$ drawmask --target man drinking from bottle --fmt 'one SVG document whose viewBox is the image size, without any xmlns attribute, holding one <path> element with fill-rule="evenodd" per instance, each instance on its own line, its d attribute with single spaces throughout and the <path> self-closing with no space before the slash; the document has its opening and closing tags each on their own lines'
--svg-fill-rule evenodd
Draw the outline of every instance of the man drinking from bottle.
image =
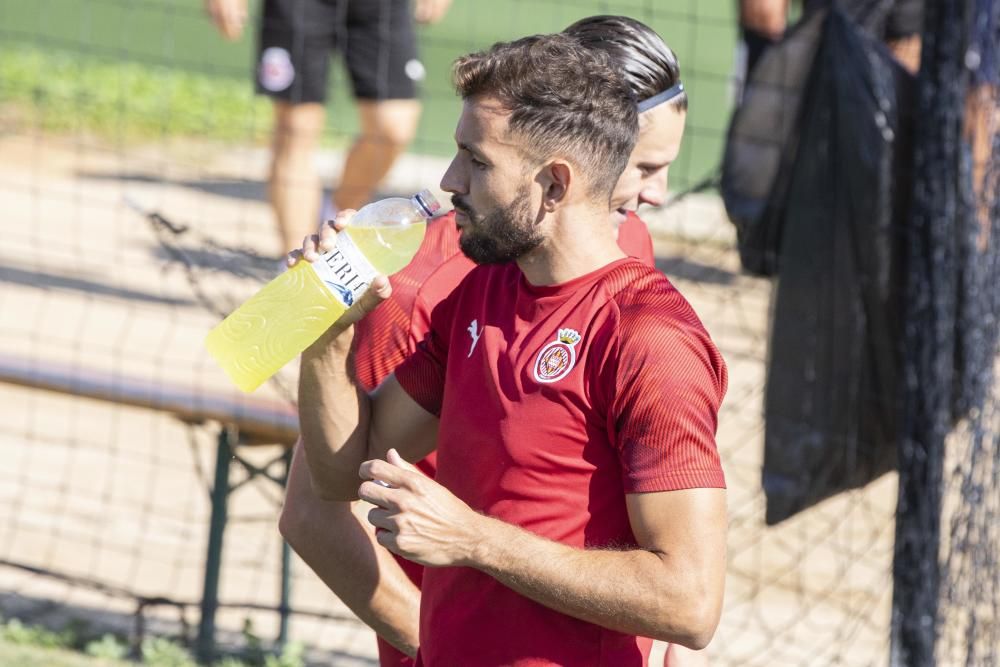
<svg viewBox="0 0 1000 667">
<path fill-rule="evenodd" d="M 636 139 L 636 104 L 607 58 L 562 35 L 521 39 L 459 60 L 454 76 L 465 105 L 456 132 L 458 152 L 442 183 L 457 207 L 463 252 L 481 263 L 432 313 L 430 332 L 411 357 L 369 399 L 343 373 L 350 337 L 337 325 L 303 356 L 299 403 L 303 434 L 314 489 L 326 498 L 350 499 L 356 494 L 378 506 L 369 516 L 383 547 L 428 567 L 424 577 L 418 664 L 642 664 L 649 645 L 638 634 L 698 648 L 706 644 L 718 622 L 724 573 L 725 494 L 714 438 L 717 412 L 727 382 L 724 363 L 690 307 L 662 275 L 623 254 L 615 242 L 609 198 Z M 438 484 L 405 464 L 438 449 Z M 388 282 L 378 281 L 359 305 L 359 316 L 389 294 Z M 357 483 L 358 463 L 364 478 L 389 484 Z"/>
</svg>

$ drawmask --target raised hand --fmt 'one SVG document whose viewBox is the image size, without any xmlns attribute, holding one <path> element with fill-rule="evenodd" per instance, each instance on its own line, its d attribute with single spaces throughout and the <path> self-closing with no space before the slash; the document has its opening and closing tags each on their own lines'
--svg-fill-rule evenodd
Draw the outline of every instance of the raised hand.
<svg viewBox="0 0 1000 667">
<path fill-rule="evenodd" d="M 289 268 L 293 267 L 301 261 L 314 262 L 319 261 L 322 255 L 334 249 L 337 235 L 343 231 L 356 211 L 352 209 L 341 210 L 334 220 L 324 223 L 318 234 L 314 234 L 304 237 L 302 247 L 287 254 L 286 262 Z M 337 322 L 337 326 L 333 327 L 330 333 L 336 336 L 369 313 L 391 295 L 391 284 L 385 276 L 380 275 L 374 278 L 366 291 Z M 321 348 L 328 340 L 329 336 L 325 336 L 318 341 Z"/>
<path fill-rule="evenodd" d="M 434 24 L 441 20 L 450 6 L 452 0 L 415 0 L 414 9 L 414 17 L 417 22 L 424 24 Z"/>
</svg>

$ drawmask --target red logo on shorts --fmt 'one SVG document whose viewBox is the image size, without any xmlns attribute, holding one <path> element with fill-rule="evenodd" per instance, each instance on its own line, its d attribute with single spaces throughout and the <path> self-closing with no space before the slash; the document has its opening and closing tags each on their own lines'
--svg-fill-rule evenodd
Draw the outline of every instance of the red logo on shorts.
<svg viewBox="0 0 1000 667">
<path fill-rule="evenodd" d="M 541 383 L 553 383 L 565 377 L 574 367 L 576 360 L 575 345 L 580 341 L 581 337 L 577 330 L 567 329 L 559 329 L 557 339 L 544 346 L 538 354 L 534 367 L 534 378 Z"/>
</svg>

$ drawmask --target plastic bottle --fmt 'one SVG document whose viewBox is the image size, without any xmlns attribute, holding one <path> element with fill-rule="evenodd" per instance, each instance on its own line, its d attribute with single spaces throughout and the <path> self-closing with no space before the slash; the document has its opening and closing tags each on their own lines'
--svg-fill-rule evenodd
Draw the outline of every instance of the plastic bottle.
<svg viewBox="0 0 1000 667">
<path fill-rule="evenodd" d="M 431 193 L 425 190 L 410 198 L 389 198 L 365 206 L 354 215 L 343 233 L 338 234 L 335 248 L 313 263 L 301 261 L 274 279 L 209 332 L 205 342 L 207 349 L 238 387 L 250 393 L 316 340 L 365 292 L 375 275 L 394 273 L 408 264 L 422 242 L 427 220 L 441 207 Z"/>
</svg>

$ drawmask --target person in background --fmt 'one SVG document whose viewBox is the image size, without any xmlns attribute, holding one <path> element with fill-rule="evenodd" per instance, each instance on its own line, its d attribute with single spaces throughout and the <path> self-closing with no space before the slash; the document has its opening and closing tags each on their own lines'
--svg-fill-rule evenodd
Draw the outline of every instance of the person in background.
<svg viewBox="0 0 1000 667">
<path fill-rule="evenodd" d="M 386 564 L 387 553 L 372 547 L 373 537 L 347 503 L 320 501 L 310 488 L 301 445 L 296 450 L 280 525 L 281 533 L 324 582 L 378 634 L 381 665 L 412 665 L 406 655 L 415 653 L 418 589 L 422 568 L 404 559 L 397 559 L 409 577 L 409 582 L 399 569 Z M 635 19 L 617 16 L 596 16 L 581 20 L 566 30 L 587 45 L 602 49 L 618 62 L 637 100 L 645 106 L 639 115 L 640 134 L 625 174 L 620 178 L 616 198 L 625 202 L 626 220 L 618 229 L 619 246 L 631 255 L 653 265 L 652 243 L 648 231 L 633 211 L 641 204 L 660 205 L 665 201 L 668 168 L 679 152 L 687 105 L 676 57 L 655 31 Z M 430 311 L 457 285 L 474 264 L 460 253 L 453 214 L 432 222 L 418 254 L 406 268 L 391 277 L 392 296 L 356 325 L 353 357 L 356 379 L 362 386 L 373 390 L 413 349 L 426 332 Z M 705 664 L 701 655 L 674 644 L 667 650 L 668 665 Z M 426 474 L 434 475 L 433 455 L 417 464 Z"/>
<path fill-rule="evenodd" d="M 846 12 L 868 28 L 875 36 L 884 40 L 896 58 L 910 73 L 915 74 L 919 68 L 923 12 L 921 0 L 893 0 L 889 2 L 875 2 L 871 0 L 846 0 L 841 3 Z M 739 0 L 739 22 L 745 66 L 741 77 L 745 80 L 768 47 L 781 39 L 788 25 L 789 0 Z M 804 0 L 803 12 L 807 13 L 828 6 L 831 0 Z"/>
<path fill-rule="evenodd" d="M 281 253 L 301 244 L 301 239 L 315 232 L 321 219 L 330 219 L 338 208 L 359 208 L 369 201 L 373 192 L 414 137 L 421 110 L 417 87 L 426 72 L 418 56 L 414 20 L 430 24 L 442 19 L 452 0 L 417 0 L 412 8 L 409 0 L 264 0 L 258 27 L 258 62 L 256 70 L 256 91 L 272 98 L 274 113 L 268 195 L 276 220 Z M 334 52 L 342 53 L 349 74 L 361 129 L 346 156 L 341 175 L 330 202 L 322 201 L 322 186 L 313 160 L 325 125 L 329 63 Z M 248 20 L 247 0 L 205 0 L 206 9 L 224 39 L 239 39 Z"/>
<path fill-rule="evenodd" d="M 980 229 L 976 243 L 978 250 L 984 251 L 989 247 L 992 221 L 992 207 L 996 205 L 1000 188 L 1000 175 L 996 166 L 991 171 L 989 167 L 997 158 L 997 137 L 1000 133 L 1000 17 L 1000 11 L 987 0 L 976 0 L 971 22 L 969 45 L 964 64 L 970 71 L 969 89 L 966 94 L 963 118 L 963 137 L 968 145 L 970 163 L 971 192 L 974 199 L 976 215 Z"/>
</svg>

